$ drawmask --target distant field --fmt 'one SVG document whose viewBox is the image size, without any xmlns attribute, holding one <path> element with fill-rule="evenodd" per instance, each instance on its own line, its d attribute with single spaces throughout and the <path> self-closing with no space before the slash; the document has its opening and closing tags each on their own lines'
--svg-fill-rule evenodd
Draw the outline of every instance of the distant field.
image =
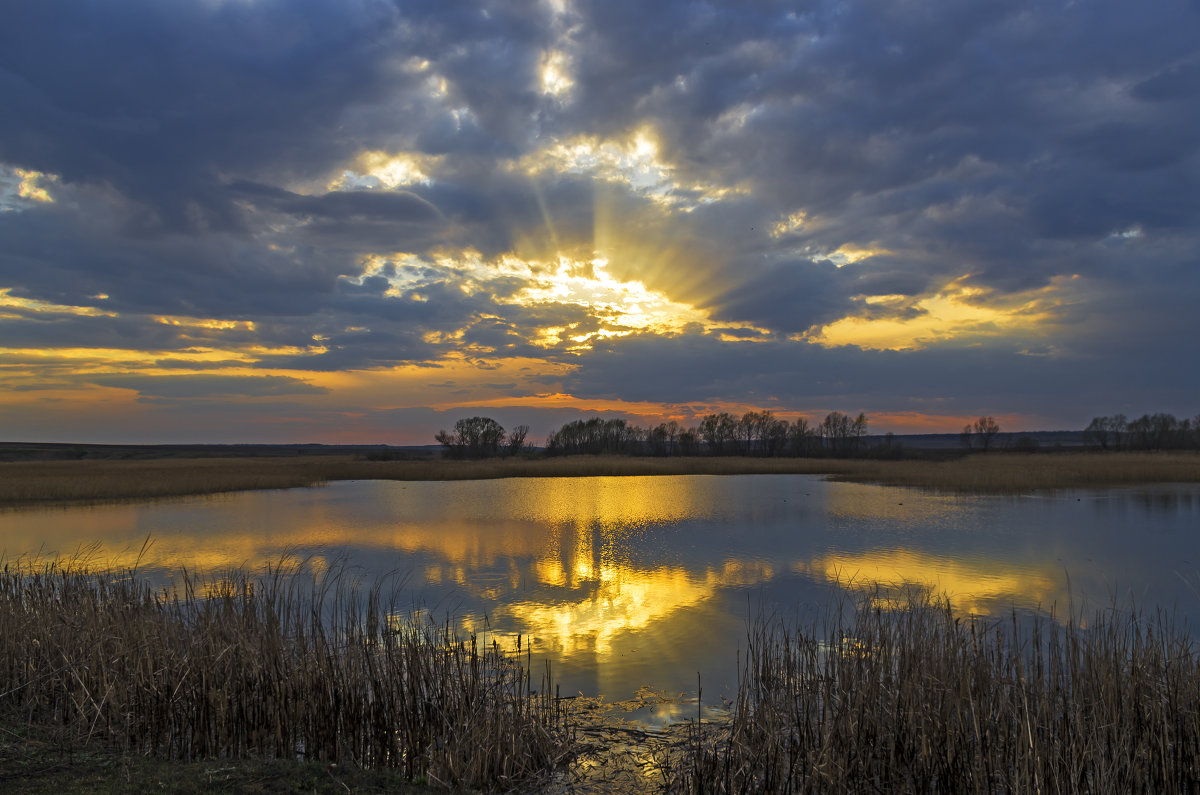
<svg viewBox="0 0 1200 795">
<path fill-rule="evenodd" d="M 1152 483 L 1200 483 L 1200 453 L 1131 453 L 978 454 L 947 461 L 780 458 L 643 458 L 614 456 L 460 461 L 431 458 L 396 461 L 370 461 L 347 455 L 247 458 L 175 458 L 171 459 L 0 462 L 0 506 L 145 499 L 235 491 L 303 487 L 339 480 L 459 480 L 515 477 L 671 475 L 676 474 L 824 474 L 846 480 L 959 491 L 1016 492 L 1040 489 L 1097 488 Z"/>
</svg>

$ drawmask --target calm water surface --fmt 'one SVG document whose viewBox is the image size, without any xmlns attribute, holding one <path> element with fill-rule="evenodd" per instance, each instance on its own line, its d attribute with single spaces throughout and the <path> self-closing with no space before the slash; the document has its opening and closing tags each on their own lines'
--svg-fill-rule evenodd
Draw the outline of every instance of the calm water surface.
<svg viewBox="0 0 1200 795">
<path fill-rule="evenodd" d="M 368 581 L 390 574 L 405 578 L 405 603 L 509 641 L 521 634 L 539 656 L 551 659 L 562 690 L 623 700 L 644 685 L 670 693 L 695 692 L 699 672 L 706 702 L 733 693 L 738 648 L 744 644 L 748 613 L 762 606 L 798 617 L 819 615 L 830 602 L 830 588 L 923 583 L 948 593 L 961 611 L 1000 614 L 1034 608 L 1066 610 L 1069 599 L 1089 612 L 1118 600 L 1150 610 L 1163 606 L 1194 626 L 1200 618 L 1200 492 L 1194 486 L 1014 497 L 944 495 L 869 485 L 828 482 L 812 475 L 517 479 L 468 482 L 340 482 L 321 488 L 249 493 L 143 504 L 0 512 L 0 546 L 6 556 L 70 554 L 95 543 L 98 563 L 128 563 L 148 536 L 154 540 L 140 566 L 163 579 L 183 565 L 196 572 L 260 566 L 287 553 L 312 557 L 317 567 L 344 560 Z"/>
</svg>

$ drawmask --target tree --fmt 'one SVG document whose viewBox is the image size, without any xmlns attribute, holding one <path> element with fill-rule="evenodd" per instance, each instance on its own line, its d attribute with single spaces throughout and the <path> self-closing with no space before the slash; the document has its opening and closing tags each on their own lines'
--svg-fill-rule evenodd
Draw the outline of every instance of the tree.
<svg viewBox="0 0 1200 795">
<path fill-rule="evenodd" d="M 648 431 L 646 437 L 651 453 L 655 455 L 669 456 L 676 453 L 676 444 L 682 430 L 677 421 L 672 420 L 667 422 L 661 423 Z"/>
<path fill-rule="evenodd" d="M 819 427 L 819 432 L 828 450 L 835 455 L 844 455 L 848 453 L 854 425 L 854 421 L 848 416 L 838 411 L 834 411 L 825 416 Z"/>
<path fill-rule="evenodd" d="M 744 414 L 739 424 L 744 442 L 744 448 L 743 452 L 749 455 L 767 455 L 770 451 L 770 442 L 775 419 L 770 410 L 760 412 L 748 412 Z"/>
<path fill-rule="evenodd" d="M 1108 422 L 1110 418 L 1097 416 L 1093 418 L 1084 431 L 1084 439 L 1085 443 L 1089 442 L 1097 445 L 1103 450 L 1110 449 L 1111 439 Z"/>
<path fill-rule="evenodd" d="M 868 426 L 868 421 L 864 413 L 860 412 L 851 424 L 851 437 L 853 441 L 853 447 L 856 452 L 860 449 L 866 437 Z"/>
<path fill-rule="evenodd" d="M 479 458 L 499 455 L 505 438 L 504 429 L 495 420 L 485 417 L 473 417 L 457 420 L 452 433 L 442 430 L 435 434 L 435 440 L 442 444 L 447 454 L 457 458 Z"/>
<path fill-rule="evenodd" d="M 814 441 L 817 432 L 809 425 L 807 418 L 799 417 L 788 429 L 788 441 L 791 454 L 799 456 L 811 455 Z"/>
<path fill-rule="evenodd" d="M 702 419 L 699 431 L 701 437 L 707 446 L 710 454 L 717 455 L 733 452 L 732 448 L 738 437 L 739 422 L 733 416 L 726 412 L 716 414 L 707 415 Z"/>
<path fill-rule="evenodd" d="M 529 426 L 525 425 L 519 425 L 510 432 L 505 447 L 505 454 L 509 456 L 515 456 L 520 454 L 526 449 L 527 443 L 526 441 L 530 430 Z"/>
<path fill-rule="evenodd" d="M 1127 419 L 1122 413 L 1110 416 L 1094 417 L 1084 431 L 1084 441 L 1097 445 L 1103 450 L 1117 450 L 1122 447 L 1128 427 Z"/>
<path fill-rule="evenodd" d="M 766 454 L 772 456 L 779 456 L 786 455 L 789 446 L 791 425 L 784 419 L 772 419 L 765 429 L 766 437 Z"/>
<path fill-rule="evenodd" d="M 612 419 L 606 420 L 596 417 L 585 420 L 578 420 L 567 423 L 549 436 L 546 445 L 546 451 L 550 454 L 595 454 L 627 452 L 635 447 L 644 437 L 643 429 L 632 426 L 622 419 Z"/>
<path fill-rule="evenodd" d="M 984 453 L 988 452 L 988 450 L 994 438 L 1000 431 L 1000 427 L 990 415 L 976 420 L 973 426 L 975 437 Z"/>
</svg>

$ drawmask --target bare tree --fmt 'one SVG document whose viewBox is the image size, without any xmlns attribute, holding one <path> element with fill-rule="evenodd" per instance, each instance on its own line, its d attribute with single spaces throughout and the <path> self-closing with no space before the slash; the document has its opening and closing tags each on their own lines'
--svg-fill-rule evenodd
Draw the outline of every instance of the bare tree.
<svg viewBox="0 0 1200 795">
<path fill-rule="evenodd" d="M 1000 427 L 990 415 L 976 420 L 973 426 L 975 437 L 984 453 L 988 452 L 989 447 L 996 436 L 1000 431 Z"/>
<path fill-rule="evenodd" d="M 792 454 L 799 456 L 809 455 L 812 451 L 813 444 L 817 434 L 816 430 L 810 426 L 807 419 L 803 417 L 798 417 L 788 430 L 789 447 Z"/>
<path fill-rule="evenodd" d="M 702 419 L 700 427 L 700 435 L 707 446 L 710 454 L 721 455 L 730 452 L 738 437 L 738 420 L 725 411 L 720 413 L 707 415 Z"/>
<path fill-rule="evenodd" d="M 435 436 L 435 440 L 442 444 L 447 454 L 460 458 L 479 458 L 499 455 L 505 436 L 504 429 L 495 420 L 485 417 L 471 417 L 456 421 L 453 433 L 441 429 Z"/>
<path fill-rule="evenodd" d="M 853 420 L 848 416 L 838 411 L 834 411 L 825 416 L 819 427 L 819 432 L 828 450 L 835 455 L 843 455 L 847 453 L 852 432 Z"/>
<path fill-rule="evenodd" d="M 527 443 L 526 441 L 530 430 L 529 426 L 525 425 L 519 425 L 509 433 L 505 447 L 505 453 L 509 456 L 515 456 L 520 454 L 526 449 Z"/>
<path fill-rule="evenodd" d="M 866 436 L 868 427 L 868 421 L 865 413 L 861 412 L 855 418 L 851 425 L 851 437 L 854 450 L 858 451 L 862 446 Z"/>
</svg>

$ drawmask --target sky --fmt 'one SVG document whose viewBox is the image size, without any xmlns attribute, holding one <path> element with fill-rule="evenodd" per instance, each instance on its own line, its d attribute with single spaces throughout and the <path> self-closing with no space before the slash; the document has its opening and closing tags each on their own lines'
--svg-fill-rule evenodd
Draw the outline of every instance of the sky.
<svg viewBox="0 0 1200 795">
<path fill-rule="evenodd" d="M 841 0 L 730 2 L 327 0 L 14 0 L 0 4 L 0 441 L 425 444 L 460 417 L 486 414 L 507 427 L 529 424 L 535 441 L 566 421 L 591 416 L 689 424 L 714 411 L 769 410 L 786 419 L 866 412 L 872 433 L 956 432 L 976 416 L 993 415 L 1004 430 L 1079 429 L 1097 414 L 1200 411 L 1200 8 L 1199 0 Z"/>
</svg>

